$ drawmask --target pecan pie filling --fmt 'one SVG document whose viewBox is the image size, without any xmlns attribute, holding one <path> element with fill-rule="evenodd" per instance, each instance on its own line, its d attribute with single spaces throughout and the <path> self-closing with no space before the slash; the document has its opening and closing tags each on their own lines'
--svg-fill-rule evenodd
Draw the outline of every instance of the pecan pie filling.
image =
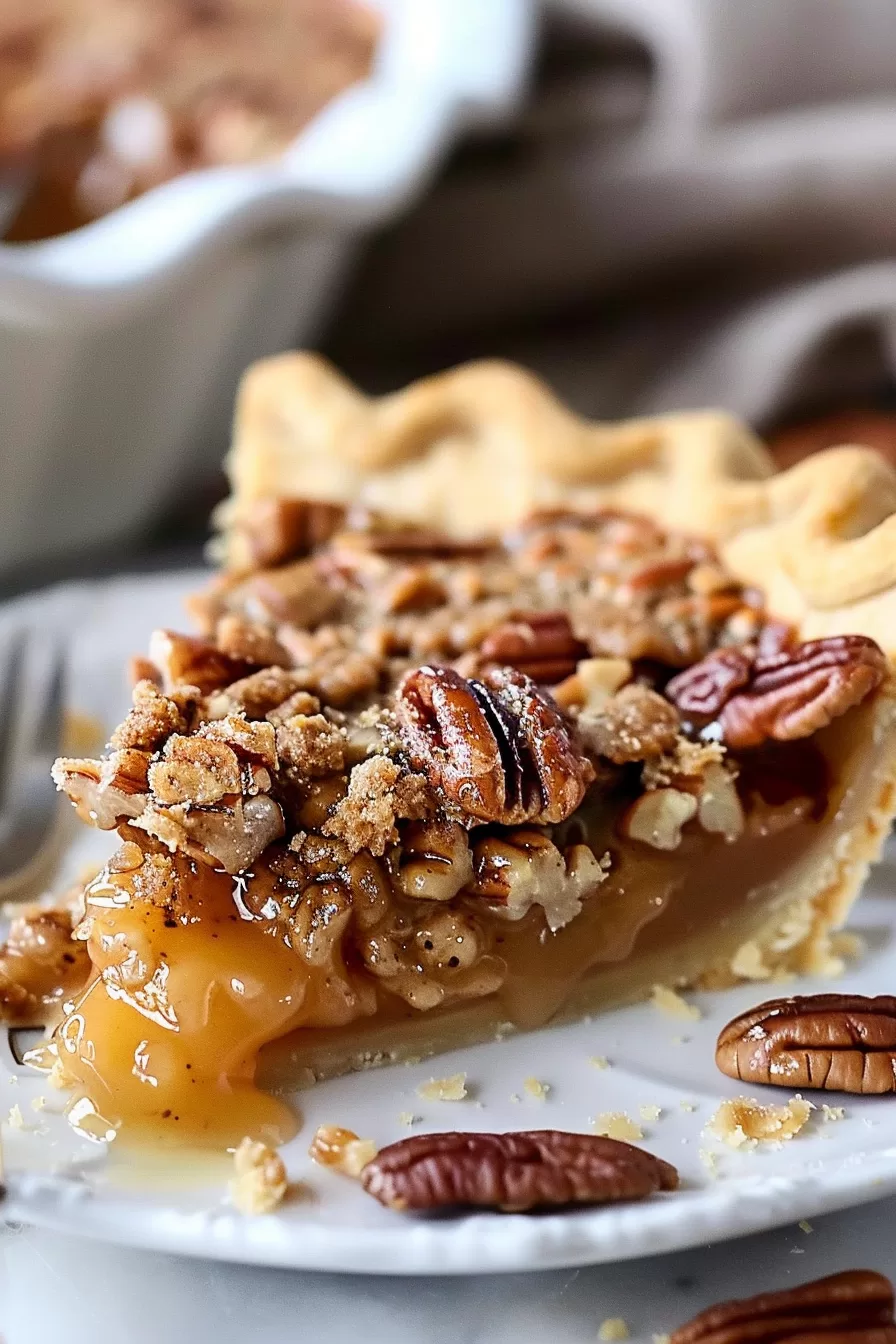
<svg viewBox="0 0 896 1344">
<path fill-rule="evenodd" d="M 539 514 L 504 537 L 473 543 L 297 500 L 265 506 L 246 539 L 256 567 L 223 576 L 191 603 L 200 638 L 157 632 L 138 667 L 133 706 L 101 760 L 59 760 L 54 777 L 90 824 L 120 833 L 123 846 L 86 890 L 74 926 L 75 944 L 89 953 L 86 987 L 66 1001 L 52 1041 L 60 1079 L 109 1121 L 214 1143 L 289 1137 L 297 1123 L 276 1090 L 373 1062 L 423 1053 L 639 996 L 657 982 L 733 979 L 759 922 L 780 911 L 780 951 L 806 956 L 805 926 L 790 928 L 805 894 L 821 891 L 832 842 L 859 824 L 881 761 L 878 706 L 891 692 L 886 658 L 872 639 L 852 634 L 806 642 L 766 613 L 761 594 L 727 575 L 710 546 L 622 512 Z"/>
</svg>

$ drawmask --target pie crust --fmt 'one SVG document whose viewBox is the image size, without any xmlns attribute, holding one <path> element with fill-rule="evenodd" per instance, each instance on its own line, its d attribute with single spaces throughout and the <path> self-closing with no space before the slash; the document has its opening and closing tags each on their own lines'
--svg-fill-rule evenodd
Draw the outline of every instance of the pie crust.
<svg viewBox="0 0 896 1344">
<path fill-rule="evenodd" d="M 233 495 L 221 511 L 227 562 L 235 568 L 247 563 L 239 521 L 257 500 L 299 497 L 360 504 L 464 537 L 509 527 L 536 509 L 619 507 L 715 541 L 730 572 L 763 588 L 769 609 L 797 625 L 805 639 L 846 631 L 868 634 L 892 657 L 896 654 L 896 472 L 871 449 L 849 445 L 816 454 L 787 472 L 775 473 L 773 458 L 746 425 L 722 411 L 685 412 L 612 424 L 588 423 L 564 407 L 538 378 L 522 368 L 496 361 L 472 363 L 420 381 L 402 392 L 371 401 L 317 355 L 299 351 L 260 362 L 246 373 L 238 400 L 233 447 L 228 462 Z"/>
<path fill-rule="evenodd" d="M 60 1025 L 53 1044 L 69 1082 L 101 1112 L 188 1121 L 207 1138 L 283 1135 L 290 1125 L 269 1091 L 395 1059 L 415 1057 L 642 997 L 657 985 L 716 986 L 788 972 L 836 970 L 838 930 L 896 813 L 896 473 L 861 447 L 832 450 L 776 476 L 760 443 L 733 419 L 715 411 L 595 427 L 567 413 L 531 374 L 500 364 L 471 365 L 370 403 L 314 355 L 288 355 L 257 365 L 244 380 L 230 465 L 233 495 L 221 517 L 225 571 L 193 605 L 206 642 L 158 632 L 138 667 L 134 706 L 103 761 L 59 761 L 55 778 L 93 824 L 120 830 L 125 847 L 89 889 L 75 937 L 87 942 L 97 975 Z"/>
</svg>

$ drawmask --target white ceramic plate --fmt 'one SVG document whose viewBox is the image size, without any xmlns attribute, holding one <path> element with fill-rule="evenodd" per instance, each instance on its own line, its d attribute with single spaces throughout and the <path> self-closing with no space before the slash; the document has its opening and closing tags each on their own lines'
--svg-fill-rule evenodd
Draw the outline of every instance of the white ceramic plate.
<svg viewBox="0 0 896 1344">
<path fill-rule="evenodd" d="M 301 1094 L 304 1128 L 284 1152 L 292 1179 L 306 1184 L 309 1193 L 270 1217 L 242 1218 L 225 1203 L 228 1162 L 127 1165 L 104 1147 L 76 1139 L 60 1113 L 61 1099 L 39 1078 L 15 1066 L 4 1035 L 0 1063 L 0 1117 L 18 1104 L 26 1129 L 3 1123 L 7 1187 L 5 1218 L 155 1249 L 248 1262 L 340 1271 L 400 1274 L 441 1274 L 524 1270 L 613 1261 L 716 1241 L 802 1219 L 896 1192 L 896 1100 L 816 1096 L 819 1107 L 803 1134 L 776 1149 L 733 1152 L 701 1132 L 722 1098 L 744 1090 L 716 1073 L 712 1060 L 716 1032 L 733 1014 L 763 998 L 763 987 L 745 986 L 725 994 L 693 996 L 704 1014 L 697 1022 L 666 1017 L 647 1005 L 441 1057 L 423 1065 L 389 1068 L 335 1081 Z M 353 1182 L 313 1166 L 305 1151 L 317 1123 L 339 1123 L 384 1144 L 410 1133 L 449 1129 L 492 1130 L 549 1127 L 586 1131 L 598 1113 L 623 1110 L 637 1120 L 642 1106 L 662 1108 L 657 1120 L 643 1121 L 643 1146 L 676 1164 L 683 1178 L 680 1192 L 633 1205 L 548 1216 L 478 1215 L 425 1221 L 384 1211 Z M 11 620 L 73 631 L 72 704 L 110 722 L 125 707 L 127 696 L 122 669 L 128 654 L 142 647 L 153 624 L 181 624 L 179 598 L 196 581 L 180 575 L 67 586 L 18 602 L 0 612 L 0 633 Z M 896 977 L 896 861 L 884 865 L 855 913 L 852 926 L 867 941 L 866 953 L 844 975 L 837 987 L 871 994 L 891 989 Z M 470 1096 L 462 1102 L 423 1102 L 415 1092 L 421 1082 L 464 1071 Z M 109 839 L 84 832 L 68 855 L 71 867 L 109 848 Z M 546 1101 L 535 1100 L 523 1086 L 533 1076 L 551 1088 Z M 825 1121 L 820 1102 L 846 1106 L 844 1118 Z M 829 983 L 801 982 L 801 990 L 830 989 Z M 398 1117 L 409 1111 L 419 1118 L 410 1130 Z M 611 1067 L 600 1070 L 588 1060 L 605 1055 Z M 48 1107 L 35 1111 L 31 1101 L 43 1095 Z M 768 1088 L 766 1099 L 782 1100 L 782 1094 Z"/>
</svg>

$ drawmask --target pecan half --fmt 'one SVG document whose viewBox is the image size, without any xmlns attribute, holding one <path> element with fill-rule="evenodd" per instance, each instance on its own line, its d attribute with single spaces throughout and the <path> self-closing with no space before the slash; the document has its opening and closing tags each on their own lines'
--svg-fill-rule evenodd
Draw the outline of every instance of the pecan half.
<svg viewBox="0 0 896 1344">
<path fill-rule="evenodd" d="M 500 1134 L 478 1133 L 445 1133 L 414 1136 L 385 1147 L 362 1171 L 364 1190 L 392 1209 L 424 1211 L 458 1207 L 478 1207 L 510 1212 L 574 1204 L 596 1204 L 638 1199 L 678 1187 L 678 1174 L 670 1164 L 625 1143 L 592 1135 L 546 1130 Z"/>
<path fill-rule="evenodd" d="M 893 1313 L 894 1297 L 892 1285 L 883 1275 L 867 1270 L 852 1270 L 811 1282 L 790 1290 L 761 1294 L 751 1298 L 719 1304 L 703 1312 L 671 1334 L 670 1344 L 783 1344 L 788 1341 L 819 1344 L 892 1344 L 896 1337 Z"/>
<path fill-rule="evenodd" d="M 768 740 L 790 741 L 812 735 L 867 697 L 882 682 L 887 670 L 886 656 L 874 641 L 862 635 L 841 635 L 807 642 L 765 659 L 757 659 L 749 686 L 729 700 L 719 716 L 725 742 L 730 748 L 741 749 L 757 746 Z"/>
<path fill-rule="evenodd" d="M 481 820 L 513 824 L 524 822 L 557 823 L 577 809 L 593 776 L 593 767 L 579 751 L 556 705 L 530 679 L 510 668 L 493 668 L 484 673 L 482 680 L 466 680 L 451 668 L 422 667 L 407 674 L 399 686 L 396 699 L 399 732 L 414 767 L 426 773 L 431 784 L 470 815 Z"/>
<path fill-rule="evenodd" d="M 489 634 L 480 646 L 480 654 L 485 661 L 514 668 L 539 684 L 554 685 L 573 673 L 580 659 L 587 657 L 587 646 L 575 637 L 568 616 L 563 611 L 521 613 L 513 615 Z"/>
<path fill-rule="evenodd" d="M 741 649 L 732 647 L 717 650 L 671 679 L 665 689 L 666 696 L 681 712 L 715 718 L 737 689 L 748 683 L 753 659 Z"/>
<path fill-rule="evenodd" d="M 716 1064 L 723 1073 L 740 1080 L 781 1086 L 820 1089 L 861 1094 L 879 1094 L 896 1092 L 896 997 L 887 995 L 872 997 L 843 994 L 824 994 L 773 1000 L 737 1017 L 722 1030 L 717 1043 Z"/>
</svg>

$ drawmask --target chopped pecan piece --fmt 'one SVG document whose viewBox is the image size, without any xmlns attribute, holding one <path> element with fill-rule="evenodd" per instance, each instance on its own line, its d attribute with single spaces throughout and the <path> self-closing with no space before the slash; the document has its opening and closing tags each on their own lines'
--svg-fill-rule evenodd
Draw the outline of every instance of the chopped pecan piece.
<svg viewBox="0 0 896 1344">
<path fill-rule="evenodd" d="M 587 656 L 587 647 L 574 636 L 568 616 L 563 611 L 514 614 L 490 633 L 480 646 L 480 654 L 485 661 L 514 668 L 538 684 L 554 685 L 573 673 L 579 660 Z"/>
<path fill-rule="evenodd" d="M 181 686 L 196 687 L 200 693 L 205 694 L 229 684 L 246 675 L 250 669 L 248 663 L 230 657 L 205 640 L 158 628 L 150 637 L 149 651 L 150 659 L 162 672 L 164 690 L 169 693 Z"/>
<path fill-rule="evenodd" d="M 590 751 L 618 765 L 658 757 L 674 748 L 680 729 L 679 717 L 675 708 L 659 694 L 641 685 L 633 684 L 620 689 L 598 713 L 584 710 L 578 721 L 583 740 Z"/>
<path fill-rule="evenodd" d="M 266 794 L 241 799 L 239 795 L 225 806 L 191 809 L 189 804 L 147 807 L 131 824 L 158 839 L 172 851 L 178 850 L 205 864 L 220 864 L 227 873 L 236 874 L 253 863 L 268 845 L 283 836 L 285 828 L 283 814 L 278 804 Z"/>
<path fill-rule="evenodd" d="M 861 1094 L 896 1093 L 896 997 L 888 995 L 873 997 L 845 994 L 822 994 L 773 1000 L 737 1017 L 723 1029 L 718 1040 L 715 1063 L 724 1074 L 745 1081 L 789 1087 L 812 1088 Z"/>
<path fill-rule="evenodd" d="M 395 613 L 400 612 L 423 611 L 439 606 L 445 602 L 447 594 L 444 585 L 427 564 L 413 564 L 400 567 L 375 594 L 376 604 L 387 612 Z"/>
<path fill-rule="evenodd" d="M 400 734 L 413 764 L 428 775 L 431 785 L 474 818 L 505 823 L 562 821 L 578 807 L 593 776 L 593 768 L 580 751 L 556 706 L 532 681 L 510 668 L 489 669 L 480 680 L 467 681 L 450 668 L 423 667 L 407 674 L 398 688 L 396 703 Z"/>
<path fill-rule="evenodd" d="M 289 667 L 291 660 L 288 653 L 266 626 L 234 613 L 223 615 L 217 623 L 215 634 L 215 642 L 218 649 L 227 656 L 243 663 L 260 667 Z"/>
<path fill-rule="evenodd" d="M 698 813 L 698 799 L 691 794 L 674 788 L 663 787 L 643 794 L 626 810 L 619 824 L 623 834 L 657 849 L 671 851 L 676 849 L 681 842 L 683 826 Z"/>
<path fill-rule="evenodd" d="M 706 765 L 702 773 L 698 803 L 698 820 L 704 831 L 721 834 L 729 841 L 733 841 L 743 833 L 745 826 L 745 817 L 734 779 L 724 766 L 714 761 Z"/>
<path fill-rule="evenodd" d="M 562 853 L 542 831 L 523 827 L 494 835 L 487 835 L 475 845 L 473 861 L 476 877 L 469 894 L 485 900 L 495 912 L 514 920 L 523 918 L 535 903 L 543 908 L 549 928 L 555 933 L 580 913 L 583 903 L 607 877 L 608 859 L 599 860 L 586 845 L 572 845 Z"/>
<path fill-rule="evenodd" d="M 302 674 L 276 667 L 260 669 L 208 697 L 206 708 L 210 718 L 217 719 L 237 712 L 244 713 L 249 720 L 262 719 L 269 715 L 303 687 L 306 679 Z M 315 712 L 320 706 L 315 700 L 313 707 L 302 712 Z"/>
<path fill-rule="evenodd" d="M 644 1198 L 660 1191 L 674 1190 L 679 1182 L 673 1166 L 626 1143 L 591 1135 L 546 1130 L 500 1134 L 476 1133 L 446 1133 L 414 1136 L 385 1147 L 363 1170 L 361 1178 L 365 1190 L 383 1204 L 395 1210 L 429 1211 L 448 1208 L 473 1207 L 515 1212 L 575 1204 L 599 1204 Z"/>
<path fill-rule="evenodd" d="M 102 830 L 113 830 L 119 823 L 138 817 L 145 808 L 147 800 L 147 773 L 150 760 L 149 754 L 135 749 L 113 751 L 105 760 L 58 758 L 50 773 L 56 785 L 72 802 L 82 820 Z"/>
<path fill-rule="evenodd" d="M 305 628 L 313 628 L 331 616 L 340 602 L 340 595 L 326 583 L 314 561 L 301 560 L 278 569 L 260 570 L 242 582 L 233 592 L 230 600 L 235 609 L 245 612 L 252 619 L 268 620 L 277 623 L 283 622 Z"/>
<path fill-rule="evenodd" d="M 342 506 L 321 501 L 298 498 L 258 499 L 244 512 L 235 525 L 236 536 L 251 569 L 267 568 L 304 556 L 329 540 L 345 520 L 345 510 Z"/>
<path fill-rule="evenodd" d="M 597 712 L 604 709 L 610 699 L 631 679 L 633 669 L 628 659 L 612 658 L 585 658 L 578 662 L 575 673 L 551 690 L 555 700 L 563 710 L 575 706 L 586 711 Z"/>
<path fill-rule="evenodd" d="M 295 675 L 298 687 L 314 694 L 326 705 L 341 708 L 367 695 L 378 687 L 383 669 L 382 660 L 336 638 L 326 647 L 321 647 L 321 640 L 295 628 L 281 627 L 280 638 L 289 649 L 296 667 Z"/>
<path fill-rule="evenodd" d="M 162 673 L 150 659 L 142 655 L 133 655 L 130 659 L 128 665 L 128 677 L 131 684 L 135 688 L 140 682 L 145 681 L 152 682 L 160 691 L 162 684 Z"/>
<path fill-rule="evenodd" d="M 734 693 L 749 682 L 753 657 L 742 649 L 732 647 L 715 651 L 671 679 L 665 690 L 666 697 L 684 714 L 704 716 L 711 719 L 717 716 Z"/>
<path fill-rule="evenodd" d="M 893 1344 L 896 1339 L 893 1310 L 894 1298 L 892 1284 L 882 1275 L 868 1270 L 851 1270 L 779 1292 L 764 1293 L 751 1298 L 719 1304 L 703 1312 L 671 1334 L 670 1344 L 753 1344 L 823 1344 Z"/>
<path fill-rule="evenodd" d="M 719 719 L 727 746 L 736 749 L 755 747 L 768 740 L 790 741 L 810 736 L 866 698 L 882 682 L 887 671 L 887 659 L 875 641 L 860 635 L 842 635 L 807 642 L 768 658 L 756 660 L 750 684 L 727 702 Z"/>
<path fill-rule="evenodd" d="M 473 865 L 467 833 L 458 823 L 450 821 L 413 822 L 402 829 L 397 879 L 401 888 L 407 896 L 419 899 L 442 901 L 452 900 L 473 877 Z"/>
<path fill-rule="evenodd" d="M 441 559 L 481 558 L 493 550 L 495 544 L 492 539 L 462 539 L 410 523 L 403 525 L 368 516 L 369 525 L 350 534 L 351 546 L 376 554 L 398 559 L 430 558 Z M 365 519 L 353 517 L 353 523 L 362 524 Z M 338 545 L 339 538 L 335 538 L 334 546 Z"/>
<path fill-rule="evenodd" d="M 351 898 L 343 883 L 335 879 L 318 878 L 307 885 L 289 919 L 290 945 L 312 966 L 329 966 L 340 951 L 342 938 L 352 914 Z"/>
</svg>

